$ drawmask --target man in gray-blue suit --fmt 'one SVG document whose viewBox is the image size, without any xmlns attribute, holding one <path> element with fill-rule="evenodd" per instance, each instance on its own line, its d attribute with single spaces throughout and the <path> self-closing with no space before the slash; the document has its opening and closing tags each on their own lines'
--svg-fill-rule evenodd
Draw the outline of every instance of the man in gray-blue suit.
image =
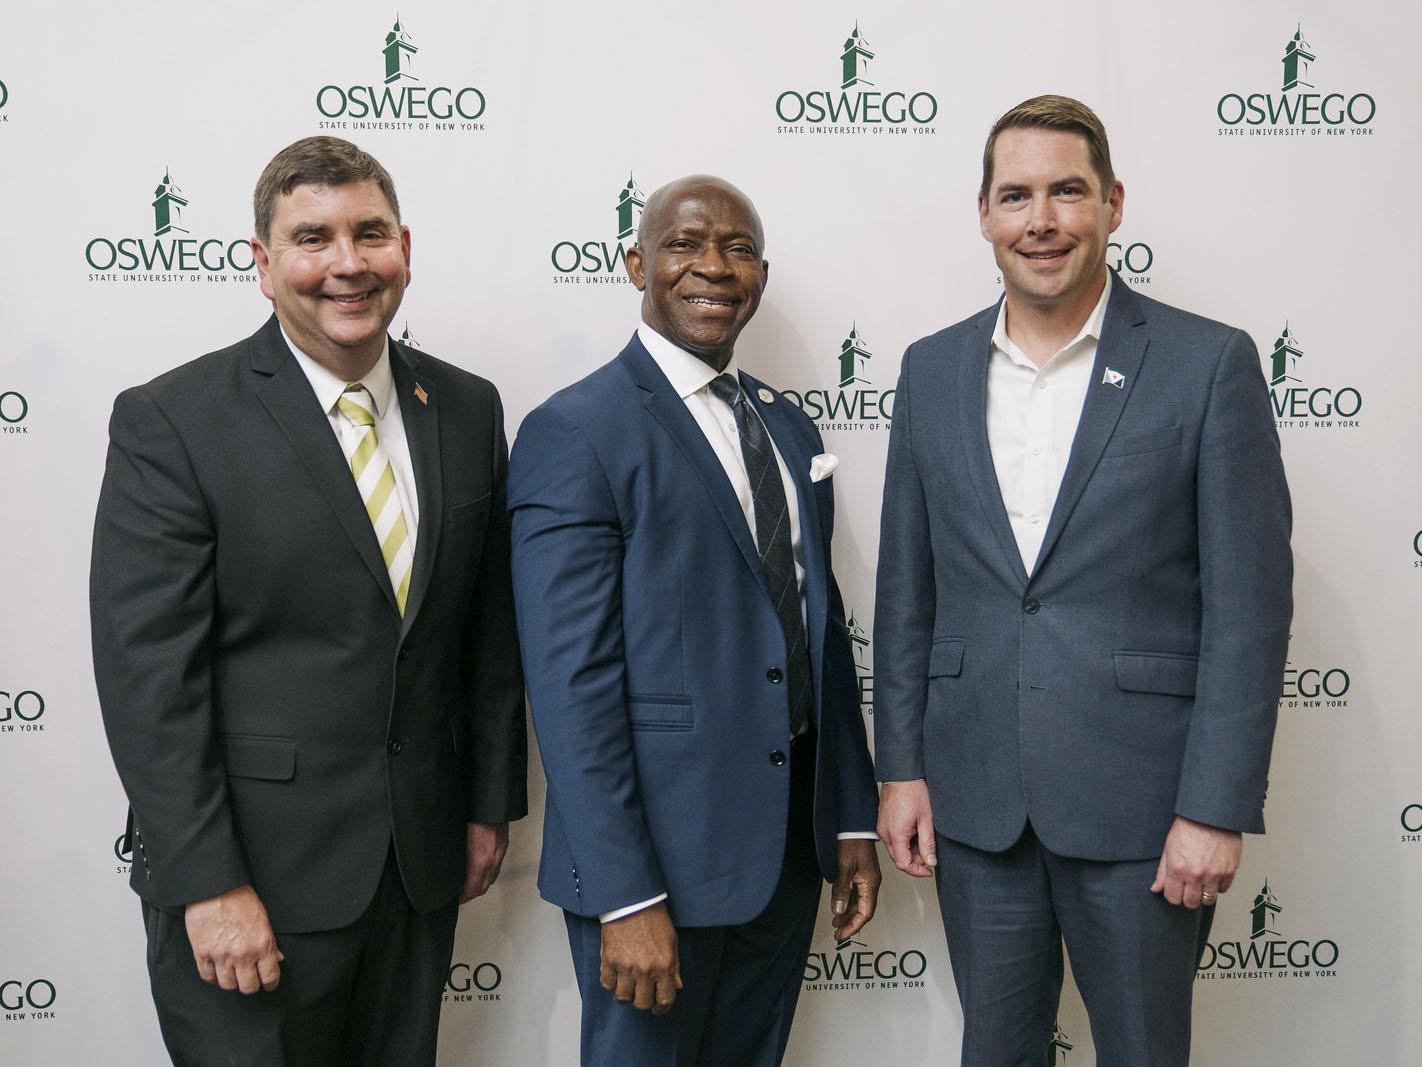
<svg viewBox="0 0 1422 1067">
<path fill-rule="evenodd" d="M 1063 937 L 1089 1014 L 1100 1067 L 1171 1067 L 1188 1063 L 1191 993 L 1203 921 L 1238 869 L 1242 832 L 1259 833 L 1291 611 L 1290 502 L 1256 347 L 1243 332 L 1138 296 L 1106 269 L 1107 239 L 1120 223 L 1123 198 L 1100 119 L 1081 102 L 1049 95 L 1024 102 L 997 121 L 987 142 L 978 214 L 1004 278 L 1000 304 L 910 346 L 903 360 L 888 458 L 876 602 L 876 766 L 882 789 L 879 832 L 900 870 L 935 877 L 964 1020 L 963 1067 L 1044 1065 L 1063 974 Z"/>
</svg>

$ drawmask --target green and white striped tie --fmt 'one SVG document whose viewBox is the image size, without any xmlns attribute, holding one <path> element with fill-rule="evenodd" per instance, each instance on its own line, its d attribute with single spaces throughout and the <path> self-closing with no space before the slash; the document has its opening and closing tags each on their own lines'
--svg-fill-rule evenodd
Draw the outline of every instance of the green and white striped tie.
<svg viewBox="0 0 1422 1067">
<path fill-rule="evenodd" d="M 338 410 L 358 431 L 342 440 L 355 445 L 347 455 L 353 475 L 380 544 L 382 555 L 389 574 L 400 615 L 404 615 L 413 560 L 411 542 L 390 462 L 380 444 L 376 433 L 373 398 L 365 386 L 357 383 L 347 386 L 337 404 Z"/>
</svg>

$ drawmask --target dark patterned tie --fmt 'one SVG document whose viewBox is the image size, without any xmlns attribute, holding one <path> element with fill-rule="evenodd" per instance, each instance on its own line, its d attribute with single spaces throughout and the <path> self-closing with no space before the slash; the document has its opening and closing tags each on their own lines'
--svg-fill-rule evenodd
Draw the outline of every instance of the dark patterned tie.
<svg viewBox="0 0 1422 1067">
<path fill-rule="evenodd" d="M 761 420 L 730 375 L 722 373 L 709 384 L 713 394 L 732 408 L 752 494 L 758 552 L 766 581 L 785 640 L 787 693 L 791 736 L 796 736 L 804 730 L 813 704 L 811 669 L 791 542 L 790 519 L 783 483 L 769 436 Z"/>
</svg>

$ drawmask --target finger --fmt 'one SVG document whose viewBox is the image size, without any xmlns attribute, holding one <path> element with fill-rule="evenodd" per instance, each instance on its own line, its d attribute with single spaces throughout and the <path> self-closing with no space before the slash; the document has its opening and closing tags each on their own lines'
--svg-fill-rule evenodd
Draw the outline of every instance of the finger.
<svg viewBox="0 0 1422 1067">
<path fill-rule="evenodd" d="M 1220 877 L 1216 893 L 1221 894 L 1228 892 L 1234 881 L 1234 875 L 1231 874 Z"/>
<path fill-rule="evenodd" d="M 832 888 L 831 901 L 831 913 L 837 919 L 845 914 L 848 910 L 851 887 L 852 873 L 846 866 L 841 865 Z"/>
<path fill-rule="evenodd" d="M 257 962 L 257 971 L 262 989 L 268 992 L 272 992 L 278 987 L 280 979 L 280 967 L 275 954 L 268 954 L 260 958 Z"/>
<path fill-rule="evenodd" d="M 856 895 L 855 906 L 853 913 L 846 917 L 845 924 L 839 929 L 837 937 L 841 940 L 846 940 L 856 935 L 872 917 L 874 912 L 874 905 L 872 899 L 861 889 Z"/>
<path fill-rule="evenodd" d="M 217 984 L 217 977 L 215 964 L 210 957 L 200 956 L 194 951 L 194 958 L 200 978 L 208 984 Z"/>
<path fill-rule="evenodd" d="M 633 1006 L 642 1011 L 650 1011 L 655 1003 L 655 978 L 649 974 L 643 976 L 636 982 L 633 1001 Z"/>
<path fill-rule="evenodd" d="M 613 992 L 614 999 L 619 1003 L 626 1004 L 633 1002 L 636 992 L 636 983 L 632 975 L 625 970 L 620 970 L 617 975 L 615 988 Z"/>
<path fill-rule="evenodd" d="M 1162 893 L 1166 884 L 1166 859 L 1163 854 L 1158 864 L 1154 879 L 1150 888 L 1152 893 Z"/>
<path fill-rule="evenodd" d="M 217 983 L 221 989 L 232 991 L 238 988 L 238 982 L 235 970 L 231 964 L 224 964 L 221 966 L 217 967 Z"/>
<path fill-rule="evenodd" d="M 238 990 L 245 995 L 253 995 L 261 989 L 262 983 L 255 961 L 243 960 L 235 969 Z"/>
<path fill-rule="evenodd" d="M 922 862 L 931 869 L 937 866 L 936 838 L 931 812 L 920 817 L 917 827 L 917 834 L 919 850 L 922 855 Z"/>
<path fill-rule="evenodd" d="M 1198 909 L 1202 901 L 1202 888 L 1200 884 L 1192 881 L 1184 884 L 1182 888 L 1182 902 L 1184 906 L 1192 910 Z"/>
<path fill-rule="evenodd" d="M 908 871 L 910 862 L 910 853 L 907 838 L 898 834 L 891 828 L 886 826 L 881 828 L 881 837 L 896 868 L 902 871 Z"/>
<path fill-rule="evenodd" d="M 655 1015 L 662 1015 L 667 1013 L 675 1002 L 677 990 L 680 984 L 679 979 L 675 974 L 668 974 L 657 978 L 655 985 L 655 997 L 652 1010 Z"/>
<path fill-rule="evenodd" d="M 1179 879 L 1173 876 L 1167 878 L 1164 890 L 1165 899 L 1173 905 L 1181 905 L 1183 901 L 1183 882 Z"/>
<path fill-rule="evenodd" d="M 615 988 L 617 980 L 617 971 L 608 961 L 604 955 L 601 961 L 599 982 L 602 987 L 609 992 L 613 992 Z"/>
<path fill-rule="evenodd" d="M 1204 884 L 1200 888 L 1200 904 L 1206 906 L 1214 905 L 1218 898 L 1219 890 L 1217 885 Z"/>
</svg>

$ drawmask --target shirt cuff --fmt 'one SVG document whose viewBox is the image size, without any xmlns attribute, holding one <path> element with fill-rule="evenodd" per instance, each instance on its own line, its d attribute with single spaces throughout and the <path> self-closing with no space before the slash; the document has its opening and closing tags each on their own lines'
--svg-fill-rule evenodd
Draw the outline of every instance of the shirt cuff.
<svg viewBox="0 0 1422 1067">
<path fill-rule="evenodd" d="M 667 899 L 668 895 L 664 892 L 652 898 L 611 911 L 599 914 L 598 918 L 600 923 L 605 924 L 627 916 L 650 907 Z"/>
<path fill-rule="evenodd" d="M 877 841 L 880 840 L 879 835 L 873 831 L 858 831 L 854 832 L 842 832 L 837 834 L 837 840 L 856 840 L 860 839 Z"/>
</svg>

